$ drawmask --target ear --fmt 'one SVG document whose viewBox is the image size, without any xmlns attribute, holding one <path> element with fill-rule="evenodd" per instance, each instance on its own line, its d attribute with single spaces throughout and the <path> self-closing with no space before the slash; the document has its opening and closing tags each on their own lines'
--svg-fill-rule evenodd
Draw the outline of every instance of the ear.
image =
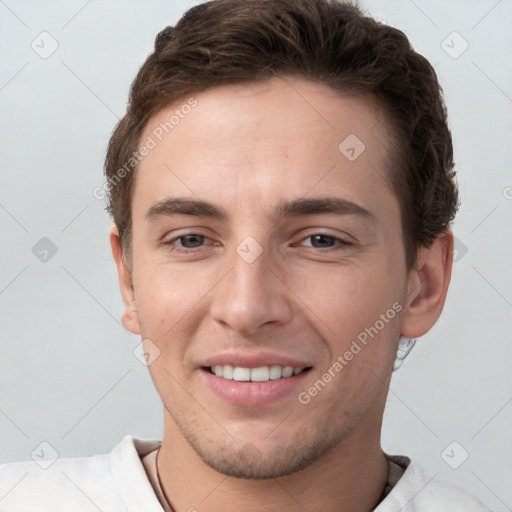
<svg viewBox="0 0 512 512">
<path fill-rule="evenodd" d="M 132 276 L 132 271 L 126 261 L 118 231 L 116 224 L 113 224 L 110 230 L 110 242 L 114 259 L 117 267 L 120 289 L 124 305 L 124 311 L 122 317 L 122 323 L 125 328 L 134 334 L 140 334 L 140 327 L 135 302 L 135 297 Z"/>
<path fill-rule="evenodd" d="M 438 236 L 429 248 L 424 247 L 420 248 L 416 267 L 409 272 L 407 296 L 405 301 L 406 305 L 403 317 L 401 334 L 408 338 L 417 338 L 428 332 L 437 321 L 443 308 L 451 276 L 453 257 L 453 233 L 448 229 Z"/>
</svg>

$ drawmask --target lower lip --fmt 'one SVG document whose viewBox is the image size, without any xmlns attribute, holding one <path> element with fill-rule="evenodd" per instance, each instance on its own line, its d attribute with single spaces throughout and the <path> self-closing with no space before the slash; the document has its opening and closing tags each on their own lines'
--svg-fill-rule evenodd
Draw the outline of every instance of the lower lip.
<svg viewBox="0 0 512 512">
<path fill-rule="evenodd" d="M 291 394 L 295 389 L 301 385 L 310 370 L 303 371 L 299 374 L 294 376 L 261 382 L 241 382 L 222 378 L 215 375 L 204 369 L 200 369 L 208 386 L 220 397 L 224 400 L 234 405 L 243 406 L 260 406 L 270 404 Z"/>
</svg>

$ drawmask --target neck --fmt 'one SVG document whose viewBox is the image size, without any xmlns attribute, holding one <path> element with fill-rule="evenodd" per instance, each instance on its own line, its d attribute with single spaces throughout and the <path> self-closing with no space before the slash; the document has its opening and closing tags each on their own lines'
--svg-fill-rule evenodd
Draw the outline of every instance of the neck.
<svg viewBox="0 0 512 512">
<path fill-rule="evenodd" d="M 207 466 L 185 440 L 169 414 L 165 410 L 164 435 L 158 461 L 158 470 L 163 491 L 168 502 L 176 512 L 199 510 L 206 512 L 238 512 L 242 510 L 302 512 L 306 510 L 321 510 L 325 512 L 369 512 L 377 506 L 386 482 L 388 470 L 388 462 L 380 446 L 380 422 L 370 422 L 370 428 L 359 428 L 344 439 L 332 450 L 305 469 L 281 478 L 261 480 L 240 479 L 226 476 Z"/>
</svg>

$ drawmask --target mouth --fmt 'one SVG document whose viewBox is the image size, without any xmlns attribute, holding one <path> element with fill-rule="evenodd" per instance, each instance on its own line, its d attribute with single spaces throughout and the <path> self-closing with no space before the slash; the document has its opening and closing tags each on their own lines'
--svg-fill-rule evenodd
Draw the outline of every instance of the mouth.
<svg viewBox="0 0 512 512">
<path fill-rule="evenodd" d="M 224 402 L 233 406 L 252 407 L 259 407 L 275 405 L 281 400 L 292 400 L 305 385 L 305 380 L 312 370 L 313 366 L 284 366 L 275 364 L 265 365 L 260 362 L 256 367 L 253 362 L 250 366 L 237 366 L 233 364 L 218 364 L 211 366 L 204 366 L 200 367 L 204 382 L 212 393 Z"/>
<path fill-rule="evenodd" d="M 255 367 L 257 368 L 242 367 L 230 365 L 217 365 L 203 368 L 204 370 L 215 376 L 226 380 L 230 380 L 240 382 L 263 382 L 290 378 L 309 371 L 312 367 L 298 367 L 274 365 Z"/>
<path fill-rule="evenodd" d="M 281 406 L 288 407 L 294 400 L 297 394 L 306 386 L 306 382 L 314 369 L 311 358 L 306 354 L 296 355 L 261 350 L 243 351 L 234 349 L 205 357 L 197 366 L 208 397 L 207 401 L 212 397 L 214 404 L 227 404 L 231 406 L 252 407 L 264 407 L 272 410 Z"/>
</svg>

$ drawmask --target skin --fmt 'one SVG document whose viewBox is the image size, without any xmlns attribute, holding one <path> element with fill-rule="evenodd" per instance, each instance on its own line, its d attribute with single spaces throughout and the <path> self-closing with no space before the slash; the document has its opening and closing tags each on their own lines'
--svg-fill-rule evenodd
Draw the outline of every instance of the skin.
<svg viewBox="0 0 512 512">
<path fill-rule="evenodd" d="M 110 238 L 125 306 L 123 326 L 158 346 L 160 353 L 148 369 L 164 405 L 164 435 L 157 466 L 165 495 L 176 512 L 194 507 L 201 511 L 369 511 L 377 504 L 386 480 L 387 464 L 380 442 L 382 418 L 399 336 L 420 337 L 434 325 L 442 310 L 451 274 L 453 236 L 448 229 L 428 248 L 420 248 L 416 266 L 407 272 L 398 201 L 387 182 L 389 157 L 387 150 L 388 135 L 380 107 L 370 98 L 343 96 L 323 85 L 285 76 L 258 84 L 216 87 L 194 96 L 199 104 L 140 162 L 132 202 L 133 237 L 132 258 L 124 256 L 115 224 L 111 229 Z M 224 351 L 257 354 L 263 351 L 292 355 L 312 367 L 300 388 L 273 403 L 248 407 L 227 403 L 204 384 L 200 361 Z M 403 308 L 307 405 L 299 403 L 296 392 L 308 390 L 350 347 L 357 335 L 372 325 L 396 302 Z M 320 213 L 278 219 L 273 212 L 280 201 L 328 196 L 348 200 L 367 210 L 371 216 L 352 214 L 337 215 Z M 169 196 L 208 201 L 226 211 L 225 220 L 189 215 L 166 215 L 150 221 L 144 216 L 151 206 Z M 355 161 L 349 161 L 337 148 L 349 134 L 356 134 L 367 148 Z M 249 264 L 235 250 L 248 235 L 259 243 L 263 252 Z M 142 141 L 178 107 L 178 103 L 160 112 L 148 123 Z M 353 245 L 346 245 L 328 237 L 338 237 Z M 201 238 L 177 238 L 193 234 L 205 236 Z"/>
</svg>

